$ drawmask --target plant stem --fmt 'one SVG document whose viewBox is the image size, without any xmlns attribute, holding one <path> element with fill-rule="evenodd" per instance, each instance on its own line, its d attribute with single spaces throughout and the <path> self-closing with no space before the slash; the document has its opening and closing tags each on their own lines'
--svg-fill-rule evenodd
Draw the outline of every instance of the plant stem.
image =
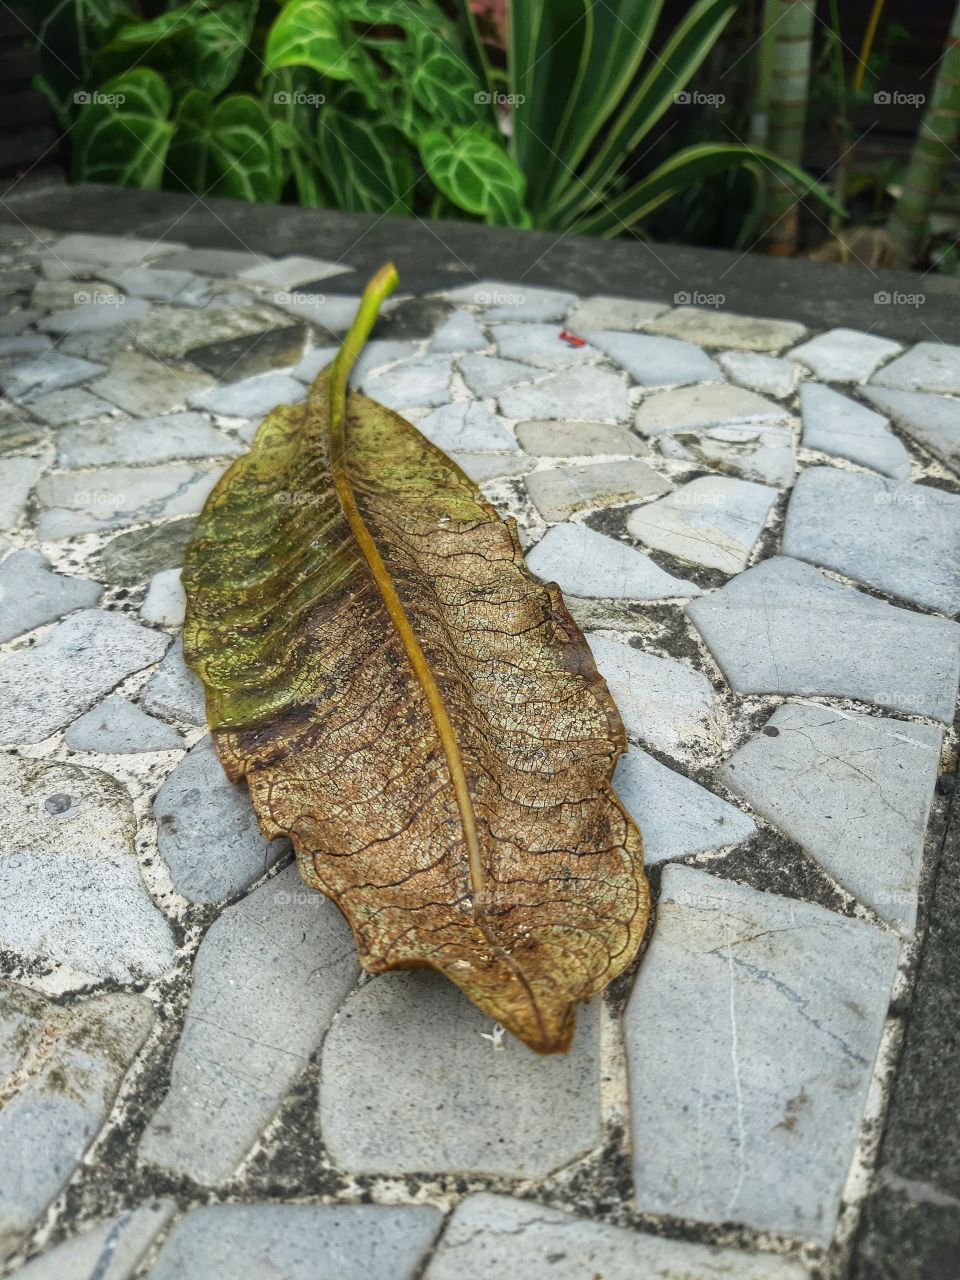
<svg viewBox="0 0 960 1280">
<path fill-rule="evenodd" d="M 802 163 L 815 11 L 805 0 L 776 0 L 772 7 L 774 50 L 769 102 L 768 146 L 771 151 L 799 167 Z M 770 227 L 765 237 L 768 252 L 782 257 L 795 252 L 798 232 L 797 197 L 793 188 L 781 178 L 770 175 L 764 215 Z"/>
<path fill-rule="evenodd" d="M 331 423 L 336 426 L 342 418 L 345 410 L 346 387 L 352 369 L 376 321 L 382 303 L 394 290 L 398 283 L 398 274 L 393 263 L 387 263 L 377 271 L 367 284 L 355 317 L 338 353 L 332 364 L 329 385 L 329 406 Z"/>
</svg>

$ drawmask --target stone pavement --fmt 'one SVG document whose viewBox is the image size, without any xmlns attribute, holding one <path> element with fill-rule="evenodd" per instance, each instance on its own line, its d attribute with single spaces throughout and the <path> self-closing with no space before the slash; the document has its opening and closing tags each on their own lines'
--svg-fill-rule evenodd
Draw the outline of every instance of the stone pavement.
<svg viewBox="0 0 960 1280">
<path fill-rule="evenodd" d="M 206 494 L 272 405 L 299 399 L 349 323 L 363 279 L 342 262 L 29 228 L 0 232 L 0 679 L 4 708 L 0 762 L 0 1254 L 3 1276 L 137 1280 L 179 1277 L 401 1280 L 488 1277 L 834 1280 L 847 1274 L 863 1202 L 876 1182 L 880 1132 L 910 1009 L 955 765 L 960 613 L 960 347 L 718 312 L 491 280 L 391 302 L 354 377 L 361 389 L 406 414 L 518 521 L 533 573 L 559 583 L 619 704 L 631 743 L 615 782 L 644 833 L 658 908 L 642 963 L 581 1012 L 571 1054 L 542 1060 L 490 1023 L 451 986 L 421 970 L 364 978 L 340 912 L 298 880 L 286 842 L 261 838 L 245 790 L 228 783 L 206 737 L 200 688 L 182 662 L 180 558 Z"/>
</svg>

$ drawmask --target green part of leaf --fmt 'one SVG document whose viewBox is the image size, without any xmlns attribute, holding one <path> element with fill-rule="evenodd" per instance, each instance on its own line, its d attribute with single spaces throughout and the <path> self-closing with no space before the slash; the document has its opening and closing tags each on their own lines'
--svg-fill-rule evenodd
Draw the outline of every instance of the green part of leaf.
<svg viewBox="0 0 960 1280">
<path fill-rule="evenodd" d="M 466 212 L 478 215 L 490 224 L 523 227 L 531 225 L 530 215 L 524 205 L 525 183 L 523 174 L 510 158 L 495 136 L 475 126 L 446 133 L 439 130 L 428 131 L 420 140 L 420 154 L 429 177 L 440 192 Z"/>
<path fill-rule="evenodd" d="M 408 213 L 411 208 L 415 174 L 411 150 L 402 135 L 391 126 L 331 108 L 321 111 L 317 140 L 323 176 L 333 192 L 337 206 L 345 210 L 375 213 Z"/>
<path fill-rule="evenodd" d="M 269 70 L 296 65 L 306 66 L 334 79 L 354 80 L 368 56 L 362 46 L 351 33 L 340 6 L 332 0 L 289 0 L 275 20 L 267 37 L 263 62 Z"/>
<path fill-rule="evenodd" d="M 168 166 L 175 185 L 198 195 L 220 195 L 255 202 L 273 203 L 279 200 L 283 185 L 284 171 L 279 139 L 274 135 L 274 123 L 259 102 L 246 95 L 230 95 L 213 106 L 209 97 L 195 89 L 183 99 L 176 118 L 176 133 L 169 152 Z"/>
<path fill-rule="evenodd" d="M 79 116 L 74 132 L 74 176 L 76 181 L 108 183 L 145 189 L 158 189 L 161 184 L 166 156 L 173 133 L 173 126 L 168 119 L 172 104 L 172 96 L 166 83 L 158 73 L 148 68 L 140 68 L 115 77 L 104 84 L 93 101 L 80 105 Z"/>
</svg>

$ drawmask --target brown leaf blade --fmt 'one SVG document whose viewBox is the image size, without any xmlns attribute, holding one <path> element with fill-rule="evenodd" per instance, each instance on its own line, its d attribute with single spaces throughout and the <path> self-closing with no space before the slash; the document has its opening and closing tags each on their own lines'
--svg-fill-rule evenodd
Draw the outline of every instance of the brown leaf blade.
<svg viewBox="0 0 960 1280">
<path fill-rule="evenodd" d="M 477 1005 L 540 1053 L 569 1048 L 576 1003 L 605 987 L 637 954 L 649 908 L 640 834 L 611 789 L 610 773 L 626 743 L 619 715 L 556 585 L 541 586 L 528 574 L 516 535 L 456 465 L 399 415 L 342 386 L 364 335 L 360 321 L 334 366 L 315 381 L 305 406 L 283 406 L 264 419 L 250 450 L 229 469 L 209 498 L 183 567 L 188 599 L 184 653 L 205 684 L 213 741 L 231 779 L 246 778 L 264 836 L 290 835 L 304 881 L 336 901 L 352 926 L 362 964 L 371 972 L 425 964 L 444 973 Z"/>
</svg>

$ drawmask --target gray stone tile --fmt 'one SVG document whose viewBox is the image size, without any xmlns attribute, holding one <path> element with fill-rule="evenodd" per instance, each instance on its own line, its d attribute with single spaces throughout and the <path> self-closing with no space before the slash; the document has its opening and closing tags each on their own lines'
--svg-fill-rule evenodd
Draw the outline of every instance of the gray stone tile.
<svg viewBox="0 0 960 1280">
<path fill-rule="evenodd" d="M 642 301 L 608 295 L 595 295 L 581 301 L 567 320 L 570 331 L 580 336 L 587 330 L 614 330 L 627 332 L 644 328 L 649 322 L 664 314 L 670 308 L 665 304 Z"/>
<path fill-rule="evenodd" d="M 522 282 L 483 281 L 446 291 L 443 295 L 448 301 L 484 307 L 484 319 L 492 321 L 521 321 L 544 322 L 561 320 L 578 302 L 575 294 L 531 286 Z"/>
<path fill-rule="evenodd" d="M 960 611 L 960 497 L 928 485 L 903 484 L 878 477 L 824 467 L 807 469 L 798 480 L 790 499 L 783 541 L 784 553 L 828 568 L 914 603 L 947 613 Z"/>
<path fill-rule="evenodd" d="M 187 250 L 187 246 L 180 242 L 120 236 L 103 236 L 91 234 L 69 234 L 58 241 L 55 248 L 56 259 L 74 262 L 116 267 L 123 267 L 137 265 L 155 258 L 162 258 Z"/>
<path fill-rule="evenodd" d="M 637 430 L 649 435 L 681 429 L 697 429 L 728 425 L 782 422 L 789 416 L 784 407 L 744 389 L 727 385 L 719 386 L 709 385 L 679 388 L 646 397 L 638 408 L 634 424 Z"/>
<path fill-rule="evenodd" d="M 25 457 L 8 457 L 0 460 L 0 528 L 11 529 L 19 523 L 25 511 L 28 497 L 42 470 L 42 464 L 37 459 Z"/>
<path fill-rule="evenodd" d="M 76 387 L 51 393 L 30 402 L 30 415 L 44 422 L 57 427 L 103 416 L 115 412 L 115 406 L 97 396 L 91 394 L 82 387 Z"/>
<path fill-rule="evenodd" d="M 4 412 L 4 405 L 0 401 L 0 454 L 18 454 L 23 453 L 38 454 L 46 440 L 46 433 L 41 424 L 32 422 L 18 415 L 7 417 Z"/>
<path fill-rule="evenodd" d="M 0 983 L 0 1053 L 6 1078 L 31 1065 L 0 1108 L 0 1147 L 4 1152 L 5 1175 L 0 1195 L 0 1251 L 7 1253 L 21 1240 L 75 1171 L 87 1147 L 104 1122 L 122 1078 L 147 1037 L 155 1019 L 149 1002 L 143 997 L 117 993 L 97 996 L 70 1006 L 56 1006 L 12 983 Z"/>
<path fill-rule="evenodd" d="M 123 615 L 97 610 L 84 610 L 63 621 L 33 647 L 17 650 L 0 663 L 0 692 L 6 700 L 6 713 L 0 727 L 0 746 L 39 742 L 70 722 L 129 675 L 159 660 L 169 644 L 169 637 L 143 627 Z"/>
<path fill-rule="evenodd" d="M 806 1280 L 807 1272 L 799 1263 L 771 1255 L 710 1246 L 654 1235 L 577 1217 L 533 1201 L 486 1193 L 472 1193 L 456 1208 L 424 1274 L 424 1280 L 486 1280 L 497 1275 L 516 1280 L 640 1280 Z"/>
<path fill-rule="evenodd" d="M 580 524 L 563 524 L 552 527 L 526 557 L 527 565 L 534 574 L 543 580 L 556 582 L 564 593 L 579 597 L 613 599 L 662 599 L 700 595 L 701 591 L 695 584 L 666 573 L 647 556 L 628 545 Z"/>
<path fill-rule="evenodd" d="M 310 350 L 290 371 L 291 375 L 308 384 L 313 382 L 319 373 L 330 364 L 337 354 L 339 348 L 335 346 L 324 346 Z"/>
<path fill-rule="evenodd" d="M 213 380 L 207 376 L 177 368 L 132 351 L 121 351 L 114 357 L 108 373 L 91 384 L 90 388 L 92 392 L 136 417 L 147 417 L 172 411 L 183 406 L 190 395 L 213 385 Z"/>
<path fill-rule="evenodd" d="M 157 264 L 158 268 L 187 271 L 203 275 L 233 277 L 270 261 L 264 255 L 248 250 L 193 248 L 183 245 L 177 247 L 178 251 L 171 254 Z"/>
<path fill-rule="evenodd" d="M 238 280 L 267 289 L 286 290 L 313 283 L 349 272 L 353 269 L 342 263 L 305 256 L 291 255 L 242 269 L 238 273 Z"/>
<path fill-rule="evenodd" d="M 70 611 L 95 605 L 102 594 L 102 587 L 92 580 L 54 573 L 46 559 L 36 551 L 24 549 L 13 552 L 0 562 L 0 644 L 45 623 L 54 621 Z"/>
<path fill-rule="evenodd" d="M 153 519 L 198 513 L 224 468 L 224 463 L 185 462 L 147 467 L 114 467 L 53 473 L 42 478 L 37 485 L 37 496 L 44 510 L 37 528 L 41 540 L 58 540 L 82 533 L 114 528 Z"/>
<path fill-rule="evenodd" d="M 648 447 L 626 428 L 605 423 L 582 421 L 563 422 L 554 420 L 518 422 L 516 429 L 517 437 L 526 452 L 542 457 L 567 457 L 621 455 L 639 456 L 649 453 Z"/>
<path fill-rule="evenodd" d="M 160 789 L 153 806 L 158 826 L 158 852 L 168 866 L 175 889 L 191 901 L 216 902 L 236 896 L 291 850 L 288 840 L 266 841 L 260 832 L 246 785 L 231 784 L 208 736 L 204 738 L 186 755 Z"/>
<path fill-rule="evenodd" d="M 821 384 L 810 382 L 800 388 L 800 398 L 803 426 L 802 443 L 806 448 L 849 459 L 899 480 L 908 480 L 910 475 L 910 456 L 903 444 L 889 429 L 886 418 L 855 401 Z"/>
<path fill-rule="evenodd" d="M 21 334 L 7 337 L 0 338 L 0 361 L 7 361 L 17 357 L 26 356 L 35 356 L 49 350 L 52 345 L 50 338 L 43 334 Z"/>
<path fill-rule="evenodd" d="M 741 693 L 812 694 L 855 698 L 900 711 L 952 722 L 960 673 L 960 628 L 956 623 L 897 608 L 836 583 L 802 561 L 777 556 L 746 571 L 720 589 L 685 606 L 733 689 Z"/>
<path fill-rule="evenodd" d="M 889 416 L 899 428 L 928 449 L 955 472 L 960 473 L 960 401 L 939 395 L 898 389 L 867 386 L 862 388 L 862 394 L 883 413 Z"/>
<path fill-rule="evenodd" d="M 184 552 L 196 526 L 196 519 L 187 517 L 158 524 L 150 525 L 117 535 L 104 544 L 99 557 L 99 575 L 112 584 L 120 586 L 131 586 L 143 581 L 162 569 L 177 567 L 182 563 Z"/>
<path fill-rule="evenodd" d="M 560 369 L 596 361 L 600 353 L 590 345 L 578 346 L 569 344 L 560 336 L 565 331 L 557 324 L 511 323 L 492 325 L 491 331 L 501 357 L 549 369 Z"/>
<path fill-rule="evenodd" d="M 181 459 L 234 456 L 243 451 L 241 446 L 215 429 L 203 415 L 193 412 L 181 412 L 145 419 L 116 419 L 97 424 L 68 427 L 58 433 L 56 441 L 58 448 L 57 462 L 60 467 L 70 469 L 110 465 L 159 463 Z"/>
<path fill-rule="evenodd" d="M 536 370 L 527 365 L 513 361 L 504 360 L 498 357 L 470 354 L 459 360 L 459 369 L 469 389 L 476 395 L 482 397 L 495 397 L 507 389 L 531 380 L 539 376 Z"/>
<path fill-rule="evenodd" d="M 22 403 L 28 403 L 50 392 L 88 381 L 104 371 L 104 365 L 53 351 L 49 351 L 21 360 L 0 365 L 0 388 L 9 398 Z"/>
<path fill-rule="evenodd" d="M 625 421 L 629 415 L 629 404 L 626 384 L 621 377 L 601 369 L 586 367 L 550 375 L 533 385 L 515 386 L 499 393 L 499 406 L 504 415 L 512 419 L 600 419 Z"/>
<path fill-rule="evenodd" d="M 419 423 L 419 430 L 438 447 L 447 451 L 456 450 L 475 451 L 494 450 L 515 452 L 519 449 L 515 438 L 496 416 L 478 401 L 467 401 L 445 405 L 432 412 Z"/>
<path fill-rule="evenodd" d="M 800 371 L 796 363 L 785 359 L 750 352 L 734 351 L 723 351 L 718 356 L 719 364 L 730 379 L 742 386 L 760 394 L 783 398 L 791 394 L 796 386 Z"/>
<path fill-rule="evenodd" d="M 137 333 L 137 342 L 147 354 L 155 358 L 168 357 L 182 358 L 192 349 L 216 342 L 251 334 L 263 333 L 291 323 L 283 315 L 271 307 L 251 301 L 244 305 L 225 307 L 210 307 L 200 310 L 191 307 L 155 306 Z"/>
<path fill-rule="evenodd" d="M 58 339 L 57 348 L 59 352 L 109 366 L 116 355 L 130 346 L 134 336 L 121 329 L 108 329 L 100 331 L 68 334 Z"/>
<path fill-rule="evenodd" d="M 418 354 L 416 344 L 409 341 L 385 339 L 368 342 L 364 347 L 354 365 L 349 381 L 350 386 L 357 388 L 362 386 L 369 375 L 386 367 L 404 361 L 410 360 Z"/>
<path fill-rule="evenodd" d="M 777 497 L 776 490 L 764 485 L 726 477 L 708 476 L 695 479 L 668 496 L 638 508 L 628 516 L 627 527 L 630 534 L 651 547 L 691 562 L 735 574 L 744 568 Z"/>
<path fill-rule="evenodd" d="M 844 383 L 855 383 L 867 380 L 883 361 L 903 350 L 900 343 L 864 332 L 845 328 L 837 328 L 821 334 L 791 351 L 788 358 L 803 364 L 824 381 Z"/>
<path fill-rule="evenodd" d="M 727 312 L 719 309 L 690 306 L 681 306 L 646 326 L 649 331 L 693 342 L 704 346 L 734 348 L 754 352 L 776 352 L 801 339 L 807 331 L 802 324 L 780 320 L 757 318 Z"/>
<path fill-rule="evenodd" d="M 86 295 L 81 291 L 76 295 L 78 304 L 65 310 L 55 311 L 39 322 L 37 327 L 43 331 L 63 335 L 79 333 L 98 333 L 105 330 L 122 328 L 128 333 L 136 329 L 149 313 L 149 303 L 141 299 L 127 298 L 121 293 L 92 294 L 89 301 L 84 300 Z"/>
<path fill-rule="evenodd" d="M 870 380 L 873 385 L 926 392 L 960 394 L 960 346 L 934 342 L 921 342 L 878 372 Z"/>
<path fill-rule="evenodd" d="M 172 727 L 150 716 L 118 694 L 111 694 L 102 702 L 69 725 L 64 736 L 64 744 L 73 751 L 91 751 L 104 754 L 131 754 L 176 749 L 183 747 L 179 733 Z"/>
<path fill-rule="evenodd" d="M 176 1203 L 171 1200 L 148 1202 L 131 1211 L 125 1211 L 84 1230 L 51 1250 L 31 1260 L 27 1265 L 13 1273 L 12 1280 L 129 1280 L 154 1239 L 176 1211 Z"/>
<path fill-rule="evenodd" d="M 43 315 L 41 311 L 30 308 L 25 308 L 0 316 L 0 337 L 5 337 L 20 334 Z"/>
<path fill-rule="evenodd" d="M 550 522 L 565 520 L 578 511 L 590 508 L 623 504 L 669 493 L 672 488 L 671 482 L 639 459 L 619 462 L 590 463 L 533 472 L 527 477 L 526 484 L 533 502 L 545 519 Z"/>
<path fill-rule="evenodd" d="M 202 1276 L 204 1280 L 265 1280 L 266 1276 L 294 1280 L 414 1280 L 443 1220 L 440 1211 L 430 1206 L 363 1204 L 330 1205 L 229 1203 L 193 1208 L 173 1229 L 150 1276 L 152 1280 L 179 1280 Z"/>
<path fill-rule="evenodd" d="M 452 374 L 452 358 L 448 355 L 425 355 L 396 365 L 383 371 L 367 375 L 361 383 L 362 392 L 390 409 L 401 410 L 410 407 L 429 407 L 446 404 L 450 401 L 450 382 Z"/>
<path fill-rule="evenodd" d="M 194 725 L 206 725 L 205 697 L 202 683 L 192 670 L 186 666 L 183 656 L 182 640 L 178 638 L 170 648 L 157 670 L 147 683 L 141 701 L 145 710 L 162 718 Z"/>
<path fill-rule="evenodd" d="M 599 1096 L 599 1001 L 579 1007 L 574 1045 L 566 1055 L 537 1056 L 507 1033 L 499 1052 L 489 1038 L 493 1024 L 448 979 L 423 969 L 381 975 L 351 994 L 327 1035 L 323 1051 L 320 1095 L 321 1127 L 333 1164 L 351 1173 L 399 1174 L 427 1170 L 523 1177 L 540 1176 L 591 1150 L 601 1139 Z M 371 1113 L 370 1098 L 381 1100 Z"/>
<path fill-rule="evenodd" d="M 31 305 L 45 312 L 69 310 L 78 304 L 88 303 L 91 294 L 98 293 L 118 297 L 117 291 L 104 279 L 90 277 L 89 271 L 85 271 L 82 278 L 67 277 L 59 281 L 41 280 L 37 282 L 31 293 Z M 37 322 L 37 327 L 46 327 L 47 315 Z M 110 328 L 117 322 L 109 317 L 105 322 L 105 327 Z M 97 331 L 99 325 L 94 321 L 92 331 Z M 62 332 L 55 325 L 53 332 Z"/>
<path fill-rule="evenodd" d="M 667 860 L 715 850 L 740 843 L 754 833 L 756 826 L 752 819 L 738 808 L 666 766 L 638 748 L 632 746 L 617 764 L 613 781 L 618 795 L 643 834 L 645 866 L 655 866 Z"/>
<path fill-rule="evenodd" d="M 691 343 L 669 337 L 598 330 L 588 330 L 581 335 L 627 371 L 641 385 L 654 387 L 706 382 L 723 382 L 723 376 L 718 366 L 701 348 Z"/>
<path fill-rule="evenodd" d="M 500 454 L 465 452 L 456 452 L 453 459 L 468 476 L 478 484 L 499 478 L 526 474 L 534 464 L 534 460 L 518 453 Z"/>
<path fill-rule="evenodd" d="M 171 269 L 158 270 L 152 267 L 131 266 L 127 267 L 102 267 L 98 273 L 130 297 L 145 299 L 149 301 L 184 304 L 188 298 L 191 305 L 199 305 L 208 300 L 213 286 L 213 281 L 189 272 Z"/>
<path fill-rule="evenodd" d="M 178 627 L 183 624 L 185 613 L 186 599 L 181 580 L 181 568 L 171 568 L 157 573 L 151 578 L 146 597 L 140 609 L 141 617 L 147 622 L 167 627 Z"/>
<path fill-rule="evenodd" d="M 879 717 L 858 716 L 815 705 L 788 704 L 778 709 L 762 730 L 732 756 L 718 774 L 731 789 L 745 797 L 756 811 L 799 843 L 849 891 L 905 935 L 911 937 L 915 926 L 923 844 L 938 771 L 943 731 L 930 726 Z"/>
<path fill-rule="evenodd" d="M 625 1024 L 634 1144 L 635 1201 L 642 1211 L 708 1222 L 734 1222 L 828 1245 L 833 1236 L 844 1182 L 852 1159 L 898 961 L 898 939 L 864 922 L 839 916 L 819 906 L 764 893 L 685 867 L 669 866 L 664 870 L 655 931 L 628 1005 Z"/>
<path fill-rule="evenodd" d="M 656 438 L 656 448 L 665 457 L 680 459 L 784 488 L 793 482 L 796 472 L 796 460 L 793 434 L 789 427 L 764 424 L 740 425 L 660 433 Z"/>
<path fill-rule="evenodd" d="M 84 981 L 132 981 L 155 978 L 173 966 L 174 942 L 169 924 L 152 901 L 143 882 L 133 846 L 136 824 L 132 802 L 124 786 L 104 772 L 65 763 L 25 760 L 0 755 L 0 848 L 0 944 L 33 960 L 67 966 Z"/>
<path fill-rule="evenodd" d="M 488 339 L 472 314 L 462 310 L 455 310 L 442 324 L 430 342 L 429 349 L 433 353 L 472 352 L 485 348 L 490 344 Z"/>
<path fill-rule="evenodd" d="M 317 326 L 322 334 L 337 335 L 344 333 L 348 330 L 356 314 L 360 299 L 359 295 L 348 295 L 294 290 L 284 294 L 279 292 L 273 295 L 272 301 L 280 310 Z M 381 315 L 389 314 L 397 305 L 395 299 L 389 299 L 381 308 Z"/>
<path fill-rule="evenodd" d="M 610 688 L 629 736 L 674 756 L 687 754 L 696 749 L 714 750 L 718 742 L 718 704 L 711 683 L 702 673 L 683 663 L 644 652 L 628 643 L 591 633 L 587 638 L 598 669 Z"/>
<path fill-rule="evenodd" d="M 299 402 L 305 398 L 305 389 L 302 383 L 285 373 L 270 372 L 193 394 L 189 398 L 189 403 L 194 407 L 204 409 L 215 414 L 234 417 L 261 417 L 279 405 Z"/>
<path fill-rule="evenodd" d="M 359 975 L 356 952 L 348 925 L 332 902 L 304 885 L 293 865 L 225 911 L 208 930 L 195 959 L 193 983 L 184 1029 L 172 1068 L 170 1088 L 145 1132 L 139 1154 L 146 1162 L 213 1186 L 229 1178 L 269 1121 L 322 1038 L 336 1010 Z M 360 1063 L 349 1069 L 355 1079 Z"/>
<path fill-rule="evenodd" d="M 296 322 L 279 328 L 225 339 L 190 349 L 185 359 L 213 377 L 230 384 L 260 374 L 287 371 L 303 357 L 308 327 Z"/>
</svg>

